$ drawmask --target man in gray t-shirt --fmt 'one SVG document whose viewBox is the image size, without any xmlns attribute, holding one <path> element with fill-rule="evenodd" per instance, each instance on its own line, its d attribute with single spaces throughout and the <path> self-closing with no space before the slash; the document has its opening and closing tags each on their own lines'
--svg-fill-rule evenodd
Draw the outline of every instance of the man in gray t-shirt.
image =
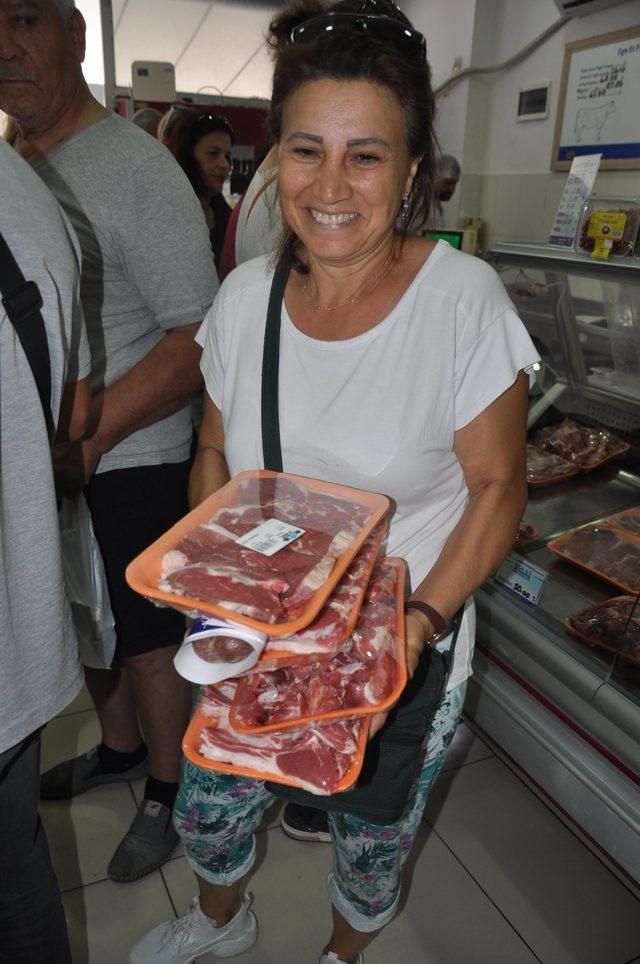
<svg viewBox="0 0 640 964">
<path fill-rule="evenodd" d="M 40 735 L 43 725 L 73 700 L 83 682 L 70 610 L 65 594 L 50 447 L 43 410 L 29 363 L 5 307 L 0 302 L 0 570 L 0 862 L 0 958 L 27 962 L 71 961 L 58 886 L 51 865 L 45 833 L 38 816 Z M 51 378 L 51 414 L 58 431 L 77 437 L 84 431 L 89 409 L 89 356 L 79 299 L 78 263 L 61 210 L 37 177 L 8 145 L 0 140 L 0 232 L 25 279 L 36 283 L 43 301 L 41 312 L 47 337 Z M 2 281 L 3 298 L 16 288 Z"/>
<path fill-rule="evenodd" d="M 130 780 L 149 770 L 142 805 L 107 870 L 114 880 L 133 880 L 160 866 L 178 843 L 170 818 L 178 781 L 182 737 L 190 711 L 190 688 L 174 671 L 172 659 L 185 627 L 180 614 L 156 608 L 127 588 L 124 572 L 129 561 L 186 513 L 191 429 L 189 398 L 200 389 L 199 350 L 193 337 L 218 288 L 203 211 L 184 175 L 166 148 L 136 127 L 106 110 L 92 97 L 81 73 L 86 25 L 72 0 L 32 0 L 23 7 L 14 0 L 0 0 L 0 107 L 16 121 L 16 147 L 52 191 L 73 224 L 82 250 L 81 293 L 92 359 L 92 434 L 73 450 L 56 455 L 68 485 L 84 486 L 106 571 L 117 634 L 116 662 L 112 671 L 86 669 L 85 676 L 101 722 L 103 740 L 93 752 L 63 763 L 43 776 L 41 792 L 44 799 L 64 799 L 103 783 Z M 141 720 L 146 746 L 137 721 Z"/>
</svg>

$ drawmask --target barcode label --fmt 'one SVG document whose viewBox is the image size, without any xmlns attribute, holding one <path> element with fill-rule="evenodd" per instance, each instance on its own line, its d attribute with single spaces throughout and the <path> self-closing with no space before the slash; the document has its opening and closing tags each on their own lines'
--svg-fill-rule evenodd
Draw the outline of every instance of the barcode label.
<svg viewBox="0 0 640 964">
<path fill-rule="evenodd" d="M 238 544 L 267 556 L 271 556 L 304 534 L 305 530 L 273 518 L 261 524 L 235 541 Z"/>
</svg>

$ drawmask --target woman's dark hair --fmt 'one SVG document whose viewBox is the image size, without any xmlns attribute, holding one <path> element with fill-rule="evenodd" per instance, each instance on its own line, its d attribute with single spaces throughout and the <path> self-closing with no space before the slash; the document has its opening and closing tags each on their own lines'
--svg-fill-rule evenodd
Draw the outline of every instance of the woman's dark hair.
<svg viewBox="0 0 640 964">
<path fill-rule="evenodd" d="M 406 231 L 423 225 L 428 219 L 432 201 L 437 145 L 434 132 L 435 102 L 431 86 L 431 75 L 428 63 L 386 42 L 374 39 L 357 30 L 341 27 L 308 43 L 292 44 L 289 38 L 294 27 L 318 15 L 332 11 L 353 10 L 360 5 L 352 2 L 324 3 L 315 0 L 293 0 L 270 24 L 268 38 L 274 57 L 274 74 L 269 122 L 272 135 L 276 143 L 281 139 L 283 107 L 289 97 L 305 82 L 328 79 L 342 81 L 367 81 L 387 89 L 393 93 L 403 109 L 408 152 L 411 158 L 422 156 L 412 187 L 406 218 L 400 230 Z"/>
<path fill-rule="evenodd" d="M 200 196 L 207 193 L 202 179 L 199 166 L 194 155 L 194 149 L 199 141 L 205 136 L 214 132 L 221 132 L 229 135 L 232 145 L 234 141 L 233 130 L 228 120 L 222 115 L 190 111 L 185 113 L 184 118 L 180 118 L 177 133 L 177 143 L 175 153 L 176 158 L 189 180 L 195 192 Z"/>
</svg>

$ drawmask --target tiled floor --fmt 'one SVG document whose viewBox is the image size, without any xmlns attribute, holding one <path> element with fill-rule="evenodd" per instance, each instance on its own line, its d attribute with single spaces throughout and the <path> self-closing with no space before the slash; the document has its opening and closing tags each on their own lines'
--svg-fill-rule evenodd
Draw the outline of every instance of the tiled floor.
<svg viewBox="0 0 640 964">
<path fill-rule="evenodd" d="M 463 722 L 458 731 L 443 773 L 430 799 L 419 838 L 407 868 L 407 886 L 401 912 L 366 951 L 366 964 L 607 964 L 640 963 L 640 903 Z M 134 814 L 143 784 L 98 788 L 70 804 L 48 803 L 41 806 L 63 895 L 76 964 L 126 964 L 128 948 L 153 925 L 185 911 L 194 892 L 193 877 L 180 850 L 164 867 L 139 883 L 120 885 L 106 879 L 107 862 Z M 249 884 L 260 926 L 260 940 L 250 952 L 236 959 L 247 964 L 314 964 L 329 931 L 330 911 L 323 883 L 332 858 L 329 846 L 295 843 L 282 835 L 276 810 L 269 813 L 258 836 L 258 860 Z M 43 760 L 46 767 L 93 745 L 97 732 L 96 718 L 84 693 L 63 714 L 49 725 L 44 735 Z"/>
</svg>

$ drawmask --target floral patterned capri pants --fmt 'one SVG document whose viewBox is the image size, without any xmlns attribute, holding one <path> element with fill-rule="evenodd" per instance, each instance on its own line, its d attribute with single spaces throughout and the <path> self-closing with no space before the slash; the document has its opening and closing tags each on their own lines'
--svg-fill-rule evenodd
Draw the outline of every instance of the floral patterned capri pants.
<svg viewBox="0 0 640 964">
<path fill-rule="evenodd" d="M 326 879 L 331 902 L 353 928 L 362 932 L 373 932 L 388 923 L 396 912 L 400 895 L 402 867 L 414 842 L 429 792 L 441 770 L 461 715 L 466 687 L 464 683 L 446 694 L 436 714 L 423 754 L 423 762 L 410 793 L 404 814 L 398 822 L 385 826 L 373 824 L 354 815 L 328 813 L 334 852 L 333 868 Z M 255 858 L 255 832 L 265 811 L 275 800 L 262 781 L 231 776 L 200 768 L 184 760 L 181 784 L 174 812 L 174 823 L 184 843 L 188 863 L 201 878 L 212 883 L 227 885 L 239 880 L 250 870 Z"/>
</svg>

